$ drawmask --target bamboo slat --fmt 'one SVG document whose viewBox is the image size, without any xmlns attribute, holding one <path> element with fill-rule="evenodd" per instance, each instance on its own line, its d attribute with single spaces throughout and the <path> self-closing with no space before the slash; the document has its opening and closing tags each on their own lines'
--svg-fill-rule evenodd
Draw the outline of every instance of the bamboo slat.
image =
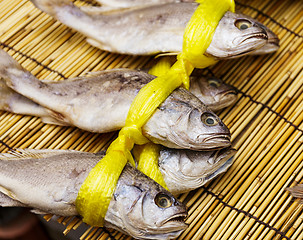
<svg viewBox="0 0 303 240">
<path fill-rule="evenodd" d="M 303 239 L 303 205 L 297 200 L 293 199 L 284 189 L 303 182 L 303 41 L 303 2 L 287 0 L 248 0 L 238 0 L 237 9 L 255 18 L 272 29 L 280 38 L 280 50 L 275 54 L 260 56 L 251 56 L 220 62 L 210 68 L 212 73 L 238 89 L 238 100 L 236 104 L 220 112 L 219 116 L 231 130 L 233 146 L 239 150 L 234 161 L 229 170 L 200 189 L 178 196 L 187 204 L 189 215 L 186 221 L 190 226 L 177 239 Z M 119 55 L 102 51 L 93 47 L 86 42 L 84 36 L 70 29 L 37 9 L 28 0 L 1 0 L 0 5 L 0 47 L 4 49 L 28 70 L 41 79 L 50 79 L 58 81 L 104 69 L 121 68 L 145 68 L 152 65 L 154 61 L 152 57 Z M 50 125 L 42 123 L 40 119 L 33 117 L 18 115 L 2 111 L 0 115 L 0 139 L 13 148 L 29 148 L 74 149 L 83 151 L 96 152 L 106 148 L 115 137 L 117 133 L 96 134 L 83 131 L 76 128 Z M 84 240 L 103 239 L 133 239 L 111 229 L 87 227 L 80 239 Z M 83 222 L 77 218 L 59 218 L 58 223 L 66 225 L 65 235 L 72 231 L 78 231 Z M 90 3 L 78 0 L 75 4 L 82 5 Z M 7 151 L 6 146 L 0 146 L 0 151 Z M 53 217 L 47 214 L 44 218 L 48 221 Z"/>
</svg>

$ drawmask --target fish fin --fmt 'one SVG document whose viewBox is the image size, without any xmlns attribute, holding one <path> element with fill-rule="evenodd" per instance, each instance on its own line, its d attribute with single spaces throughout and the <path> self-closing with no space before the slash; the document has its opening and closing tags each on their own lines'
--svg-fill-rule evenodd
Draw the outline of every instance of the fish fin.
<svg viewBox="0 0 303 240">
<path fill-rule="evenodd" d="M 54 156 L 68 152 L 76 152 L 76 150 L 66 150 L 46 149 L 18 149 L 18 147 L 15 151 L 11 150 L 6 153 L 1 153 L 0 156 L 0 160 L 18 160 L 26 158 L 42 159 L 50 156 Z M 11 197 L 11 193 L 10 191 L 0 186 L 0 191 Z M 3 188 L 3 192 L 1 189 Z"/>
<path fill-rule="evenodd" d="M 83 76 L 88 77 L 93 77 L 103 75 L 106 73 L 111 72 L 118 73 L 116 72 L 121 72 L 123 73 L 132 71 L 134 71 L 126 68 L 116 68 L 114 69 L 109 69 L 92 72 L 88 72 L 84 74 L 86 75 Z M 140 71 L 139 69 L 138 71 Z"/>
<path fill-rule="evenodd" d="M 29 99 L 18 93 L 7 87 L 7 85 L 0 78 L 0 110 L 3 110 L 18 114 L 36 116 L 38 117 L 42 116 L 47 115 L 45 108 Z"/>
<path fill-rule="evenodd" d="M 86 38 L 86 41 L 91 45 L 95 47 L 103 50 L 107 50 L 100 42 L 95 40 L 91 38 Z"/>
<path fill-rule="evenodd" d="M 46 212 L 38 209 L 32 209 L 29 211 L 35 214 L 41 214 L 45 215 L 50 214 Z"/>
<path fill-rule="evenodd" d="M 12 112 L 11 105 L 10 107 L 11 100 L 10 100 L 12 96 L 14 93 L 14 91 L 9 88 L 8 87 L 1 77 L 0 78 L 0 110 L 2 110 Z"/>
<path fill-rule="evenodd" d="M 13 199 L 5 194 L 6 193 L 0 192 L 0 206 L 5 207 L 26 207 L 26 205 L 22 203 L 17 200 Z"/>
<path fill-rule="evenodd" d="M 13 192 L 3 186 L 0 185 L 0 193 L 1 193 L 12 199 L 12 200 L 19 201 L 18 199 Z"/>
<path fill-rule="evenodd" d="M 81 11 L 85 12 L 86 14 L 93 15 L 98 15 L 100 14 L 105 15 L 109 15 L 118 12 L 122 11 L 120 10 L 122 9 L 108 6 L 101 6 L 103 7 L 97 6 L 80 6 Z"/>
<path fill-rule="evenodd" d="M 179 54 L 179 52 L 168 52 L 166 53 L 161 53 L 155 56 L 155 58 L 163 57 L 168 56 L 174 56 Z"/>
<path fill-rule="evenodd" d="M 0 67 L 1 65 L 0 71 L 0 75 L 1 81 L 5 81 L 6 85 L 14 89 L 14 83 L 12 80 L 25 78 L 34 77 L 31 73 L 26 70 L 11 56 L 5 51 L 2 49 L 0 49 Z"/>
<path fill-rule="evenodd" d="M 54 118 L 50 116 L 43 116 L 45 117 L 41 117 L 41 120 L 43 123 L 56 125 L 63 126 L 70 126 L 70 125 L 64 122 L 59 121 Z"/>
<path fill-rule="evenodd" d="M 286 188 L 286 190 L 290 192 L 292 196 L 298 198 L 302 198 L 303 200 L 303 184 L 299 184 L 295 186 L 290 188 Z"/>
<path fill-rule="evenodd" d="M 54 111 L 50 109 L 47 109 L 49 116 L 42 117 L 41 120 L 46 123 L 46 120 L 48 124 L 49 123 L 62 126 L 71 126 L 71 125 L 68 120 L 64 115 L 58 112 Z"/>
</svg>

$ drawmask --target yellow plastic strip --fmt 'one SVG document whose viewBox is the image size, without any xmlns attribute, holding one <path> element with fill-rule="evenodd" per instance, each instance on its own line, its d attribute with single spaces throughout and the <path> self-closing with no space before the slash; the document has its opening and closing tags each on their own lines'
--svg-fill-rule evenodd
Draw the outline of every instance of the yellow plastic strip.
<svg viewBox="0 0 303 240">
<path fill-rule="evenodd" d="M 177 62 L 168 70 L 167 74 L 158 77 L 142 88 L 131 105 L 126 121 L 125 127 L 120 131 L 119 136 L 111 145 L 104 159 L 98 163 L 88 176 L 82 185 L 77 197 L 76 206 L 79 213 L 83 217 L 83 221 L 93 226 L 102 226 L 109 203 L 119 177 L 126 163 L 130 158 L 130 152 L 134 144 L 145 144 L 149 141 L 141 134 L 141 128 L 146 122 L 157 108 L 167 97 L 174 89 L 182 85 L 189 90 L 189 76 L 195 67 L 206 67 L 216 62 L 216 61 L 203 55 L 205 51 L 211 42 L 213 34 L 219 21 L 227 10 L 234 11 L 234 2 L 230 0 L 199 0 L 199 5 L 187 26 L 185 31 L 183 48 L 182 52 L 178 55 Z M 149 165 L 142 162 L 140 166 L 147 166 L 147 170 L 142 168 L 143 171 L 151 173 L 149 166 L 153 167 L 153 164 Z"/>
<path fill-rule="evenodd" d="M 214 59 L 206 57 L 204 54 L 206 50 L 210 44 L 212 40 L 213 35 L 218 24 L 224 14 L 228 11 L 235 12 L 235 4 L 233 0 L 197 0 L 196 2 L 200 3 L 190 20 L 186 27 L 183 40 L 183 48 L 181 53 L 181 57 L 192 63 L 195 67 L 200 68 L 204 68 L 214 63 L 215 63 Z"/>
<path fill-rule="evenodd" d="M 83 222 L 84 222 L 92 226 L 103 226 L 103 223 L 108 206 L 110 202 L 120 175 L 127 162 L 128 161 L 134 165 L 135 164 L 130 153 L 124 148 L 131 142 L 123 135 L 117 138 L 111 145 L 103 159 L 97 163 L 97 165 L 92 169 L 79 190 L 77 199 L 76 200 L 76 207 L 78 212 L 83 218 Z M 128 148 L 132 148 L 134 146 L 128 146 Z"/>
<path fill-rule="evenodd" d="M 152 66 L 148 72 L 148 73 L 152 75 L 157 76 L 163 75 L 168 72 L 168 71 L 171 67 L 173 63 L 170 57 L 163 57 L 153 66 Z"/>
<path fill-rule="evenodd" d="M 160 147 L 159 145 L 151 143 L 147 143 L 147 144 L 141 146 L 137 145 L 134 147 L 133 152 L 135 157 L 138 161 L 137 169 L 139 170 L 151 178 L 159 184 L 168 190 L 168 189 L 162 175 L 161 171 L 159 170 L 158 163 Z"/>
</svg>

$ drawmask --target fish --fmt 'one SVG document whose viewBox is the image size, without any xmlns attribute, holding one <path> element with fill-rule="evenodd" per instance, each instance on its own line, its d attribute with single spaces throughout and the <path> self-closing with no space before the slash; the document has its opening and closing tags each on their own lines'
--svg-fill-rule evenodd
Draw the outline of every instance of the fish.
<svg viewBox="0 0 303 240">
<path fill-rule="evenodd" d="M 208 109 L 215 112 L 221 110 L 225 108 L 233 105 L 237 100 L 237 90 L 232 86 L 223 82 L 222 80 L 215 77 L 209 77 L 201 75 L 190 76 L 191 85 L 189 91 L 197 97 L 201 101 L 206 105 Z M 8 87 L 4 81 L 0 78 L 0 110 L 8 111 L 14 113 L 18 114 L 35 116 L 44 119 L 46 123 L 52 122 L 51 117 L 48 116 L 49 114 L 46 108 L 25 97 Z M 94 87 L 98 88 L 98 82 L 92 82 L 97 85 Z M 48 81 L 49 83 L 56 81 Z M 120 69 L 116 70 L 120 72 Z"/>
<path fill-rule="evenodd" d="M 122 54 L 137 55 L 154 55 L 162 53 L 176 54 L 182 51 L 184 29 L 198 5 L 197 3 L 176 2 L 152 5 L 132 9 L 132 8 L 105 13 L 96 7 L 91 7 L 79 8 L 68 0 L 30 0 L 34 5 L 41 10 L 67 26 L 81 33 L 87 37 L 87 41 L 92 45 L 103 50 Z M 262 24 L 251 18 L 242 14 L 227 11 L 221 19 L 214 33 L 212 41 L 204 54 L 217 60 L 221 60 L 243 56 L 249 54 L 265 54 L 277 51 L 279 47 L 279 39 L 272 31 Z"/>
<path fill-rule="evenodd" d="M 88 153 L 70 150 L 60 150 L 46 149 L 42 150 L 28 149 L 20 150 L 7 153 L 0 154 L 0 205 L 4 207 L 26 207 L 38 214 L 50 213 L 55 215 L 66 216 L 78 216 L 75 203 L 79 189 L 87 176 L 90 170 L 102 157 L 98 154 Z M 187 216 L 186 206 L 176 199 L 173 195 L 151 179 L 128 163 L 123 170 L 120 176 L 105 216 L 104 227 L 112 228 L 127 234 L 135 238 L 146 239 L 175 239 L 188 225 L 183 221 Z"/>
<path fill-rule="evenodd" d="M 198 188 L 213 179 L 218 175 L 227 170 L 232 164 L 236 150 L 230 147 L 212 151 L 200 151 L 186 150 L 172 149 L 161 146 L 161 149 L 159 153 L 158 165 L 169 191 L 174 195 L 190 191 Z M 84 165 L 87 160 L 86 171 L 90 171 L 105 155 L 107 152 L 103 151 L 96 153 L 89 153 L 73 150 L 60 150 L 52 151 L 54 150 L 25 149 L 19 149 L 21 155 L 17 154 L 20 159 L 30 162 L 31 161 L 30 157 L 35 158 L 39 157 L 39 159 L 45 158 L 44 163 L 48 165 L 48 157 L 52 156 L 64 159 L 74 158 L 81 162 Z M 0 160 L 5 158 L 7 154 L 1 155 L 0 153 Z M 13 157 L 12 153 L 8 154 L 9 160 Z M 59 159 L 56 161 L 64 161 Z M 23 155 L 28 158 L 22 157 Z"/>
<path fill-rule="evenodd" d="M 160 150 L 160 154 L 158 162 L 159 168 L 163 176 L 165 182 L 169 190 L 175 195 L 199 188 L 219 175 L 227 170 L 232 165 L 234 156 L 237 151 L 233 148 L 229 147 L 213 151 L 203 151 L 181 150 L 163 148 Z"/>
<path fill-rule="evenodd" d="M 63 81 L 55 82 L 40 81 L 36 77 L 26 70 L 3 50 L 0 50 L 0 78 L 5 82 L 7 86 L 23 96 L 33 101 L 46 109 L 49 115 L 43 120 L 60 125 L 70 126 L 74 126 L 87 131 L 100 133 L 114 131 L 120 129 L 124 126 L 128 111 L 133 100 L 141 88 L 155 77 L 146 73 L 135 70 L 124 69 L 116 70 L 109 70 L 93 73 L 88 76 L 74 78 Z M 220 148 L 230 146 L 230 133 L 228 129 L 215 113 L 210 110 L 197 98 L 185 89 L 181 87 L 171 93 L 168 97 L 157 109 L 142 128 L 143 135 L 156 144 L 160 144 L 170 148 L 181 148 L 197 150 L 207 150 Z"/>
</svg>

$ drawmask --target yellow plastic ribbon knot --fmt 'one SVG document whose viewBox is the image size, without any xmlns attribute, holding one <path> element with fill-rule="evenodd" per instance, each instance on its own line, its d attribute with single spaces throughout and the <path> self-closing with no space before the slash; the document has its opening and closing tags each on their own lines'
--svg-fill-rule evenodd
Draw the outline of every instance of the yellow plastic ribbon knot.
<svg viewBox="0 0 303 240">
<path fill-rule="evenodd" d="M 79 213 L 83 217 L 83 221 L 93 226 L 102 226 L 106 212 L 113 194 L 119 177 L 127 161 L 134 163 L 132 156 L 130 152 L 135 143 L 140 144 L 144 144 L 149 141 L 142 134 L 141 129 L 160 104 L 164 101 L 173 90 L 182 85 L 189 90 L 189 76 L 195 67 L 203 68 L 215 63 L 217 61 L 204 55 L 204 54 L 211 41 L 218 23 L 226 11 L 234 11 L 235 5 L 233 0 L 197 0 L 200 4 L 194 13 L 185 30 L 182 52 L 177 56 L 177 61 L 166 73 L 161 75 L 142 88 L 134 100 L 131 106 L 127 117 L 125 126 L 120 132 L 118 137 L 110 146 L 105 157 L 93 168 L 84 182 L 81 187 L 76 202 L 76 207 Z M 141 151 L 139 155 L 139 168 L 148 175 L 154 178 L 161 184 L 165 185 L 162 175 L 159 173 L 159 169 L 154 171 L 157 167 L 158 150 L 156 145 L 148 144 Z"/>
</svg>

